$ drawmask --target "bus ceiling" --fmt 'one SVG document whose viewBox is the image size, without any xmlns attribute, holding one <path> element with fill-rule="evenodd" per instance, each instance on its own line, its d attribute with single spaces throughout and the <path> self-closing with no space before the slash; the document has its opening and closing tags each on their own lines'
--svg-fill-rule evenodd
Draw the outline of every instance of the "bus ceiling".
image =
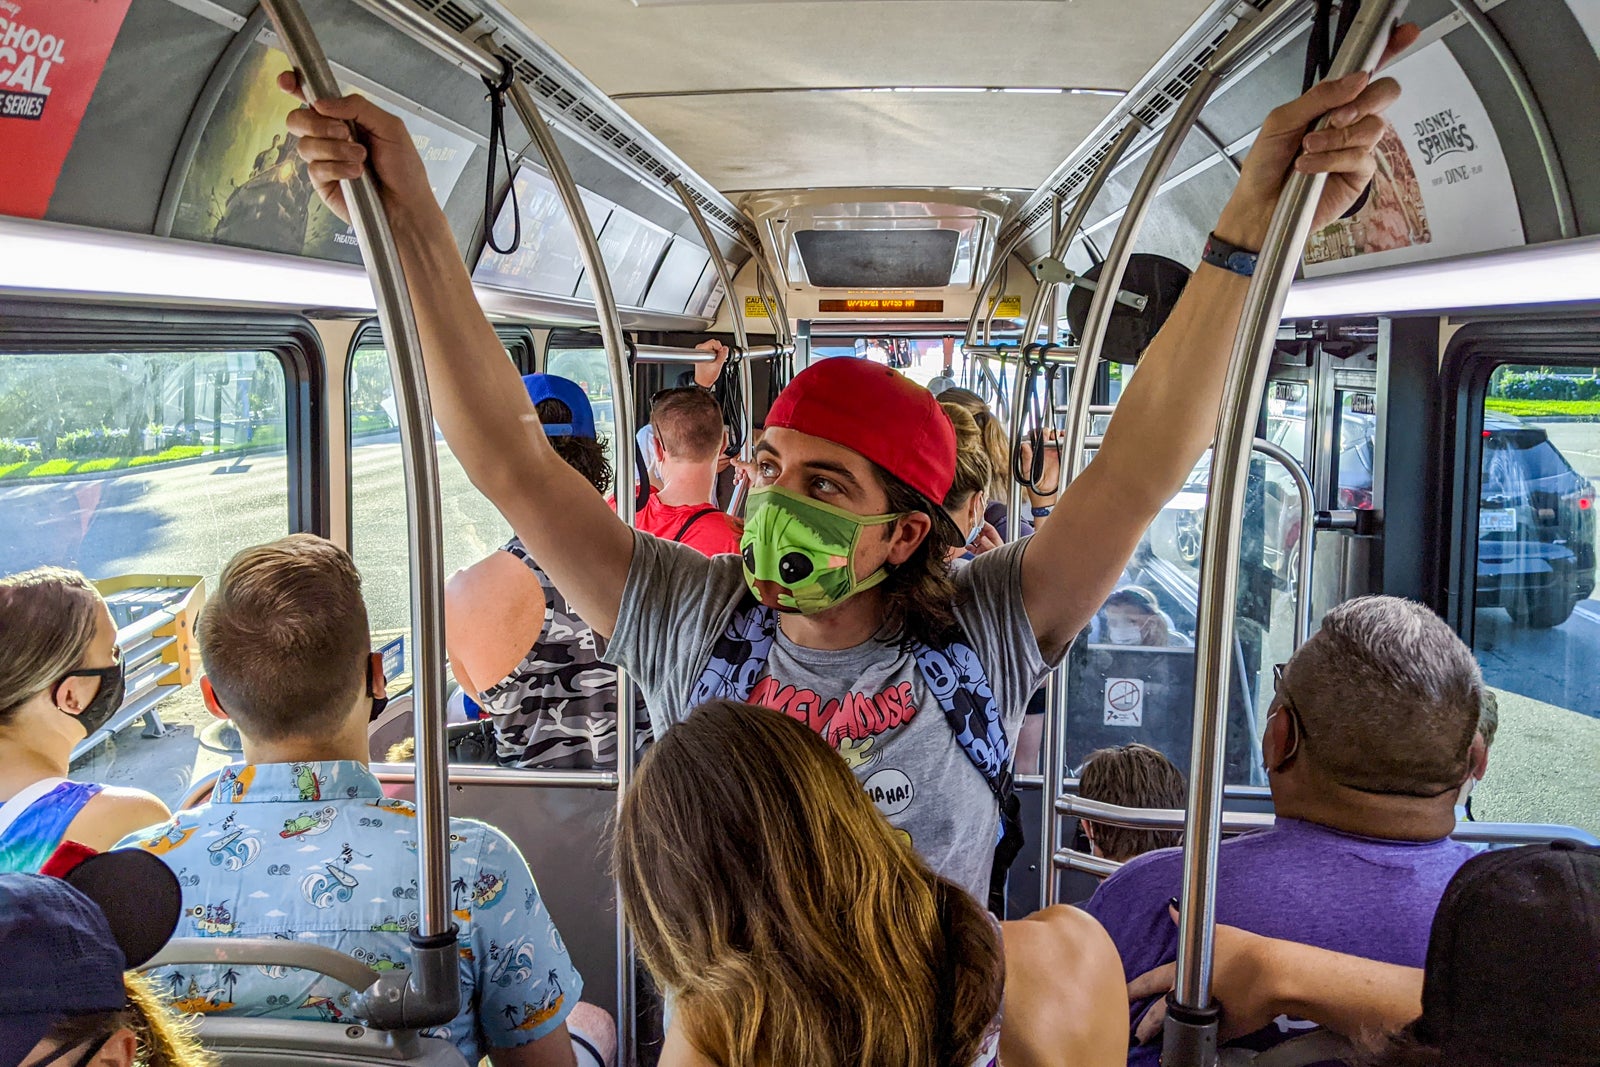
<svg viewBox="0 0 1600 1067">
<path fill-rule="evenodd" d="M 628 328 L 695 329 L 727 315 L 706 234 L 734 269 L 738 311 L 780 289 L 794 296 L 791 319 L 836 315 L 822 303 L 857 297 L 906 300 L 905 314 L 963 320 L 990 269 L 1004 270 L 994 300 L 1032 298 L 1030 268 L 1049 252 L 1058 205 L 1070 206 L 1127 123 L 1139 129 L 1060 257 L 1065 270 L 1083 275 L 1101 260 L 1145 161 L 1184 88 L 1235 24 L 1258 18 L 1268 0 L 1124 0 L 1114 3 L 973 2 L 932 5 L 848 4 L 826 20 L 809 4 L 763 3 L 713 23 L 700 16 L 729 9 L 678 0 L 357 0 L 312 11 L 342 83 L 402 112 L 419 141 L 459 243 L 497 315 L 579 324 L 595 321 L 589 284 L 559 231 L 569 230 L 526 129 L 506 111 L 513 174 L 496 165 L 496 218 L 485 218 L 489 118 L 481 72 L 423 46 L 392 23 L 410 21 L 505 58 L 548 117 L 598 232 Z M 237 249 L 240 264 L 262 249 L 331 273 L 302 280 L 338 292 L 360 282 L 351 235 L 318 208 L 280 131 L 285 102 L 271 80 L 286 64 L 252 0 L 109 0 L 75 30 L 79 54 L 92 57 L 28 127 L 30 171 L 0 195 L 0 214 L 76 225 L 84 264 L 103 235 L 151 236 Z M 1313 235 L 1306 276 L 1324 280 L 1555 242 L 1565 271 L 1581 237 L 1600 232 L 1600 98 L 1589 90 L 1600 74 L 1595 0 L 1417 0 L 1407 14 L 1424 27 L 1422 41 L 1392 68 L 1408 92 L 1394 114 L 1373 196 L 1363 215 Z M 1139 250 L 1191 263 L 1267 108 L 1298 91 L 1312 3 L 1280 0 L 1278 26 L 1234 66 L 1181 147 L 1142 230 Z M 491 228 L 503 248 L 516 214 L 533 248 L 502 256 L 485 248 Z M 104 291 L 149 298 L 204 298 L 107 283 Z M 361 314 L 361 297 L 303 301 Z M 48 6 L 29 0 L 23 10 L 47 33 Z M 0 290 L 40 288 L 21 267 Z M 683 206 L 686 195 L 706 219 L 704 234 Z M 58 231 L 13 231 L 6 233 L 51 242 Z"/>
</svg>

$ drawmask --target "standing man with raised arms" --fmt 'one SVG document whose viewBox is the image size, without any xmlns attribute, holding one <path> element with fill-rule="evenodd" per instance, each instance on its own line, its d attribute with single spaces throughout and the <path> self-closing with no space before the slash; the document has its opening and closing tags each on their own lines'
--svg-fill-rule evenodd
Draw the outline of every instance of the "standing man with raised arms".
<svg viewBox="0 0 1600 1067">
<path fill-rule="evenodd" d="M 1368 183 L 1396 82 L 1359 74 L 1318 85 L 1268 115 L 1217 227 L 1208 254 L 1124 393 L 1096 460 L 1064 492 L 1052 519 L 1036 536 L 985 554 L 952 576 L 942 557 L 963 537 L 939 505 L 952 482 L 956 446 L 951 425 L 930 393 L 887 368 L 852 359 L 824 360 L 799 373 L 772 406 L 758 450 L 741 556 L 709 558 L 631 530 L 551 448 L 492 328 L 479 308 L 457 245 L 402 121 L 358 95 L 320 102 L 287 119 L 318 192 L 341 218 L 348 214 L 339 182 L 372 168 L 412 288 L 434 415 L 462 466 L 586 620 L 611 639 L 606 656 L 638 677 L 658 735 L 707 698 L 745 699 L 780 710 L 817 730 L 847 760 L 884 813 L 939 873 L 983 900 L 1009 785 L 1010 754 L 1028 697 L 1109 594 L 1147 526 L 1181 484 L 1214 435 L 1225 372 L 1249 279 L 1221 265 L 1234 250 L 1258 250 L 1289 171 L 1328 173 L 1316 216 L 1319 225 L 1338 218 Z M 1408 46 L 1417 32 L 1406 26 L 1391 39 L 1391 50 Z M 1326 114 L 1329 129 L 1307 133 Z"/>
</svg>

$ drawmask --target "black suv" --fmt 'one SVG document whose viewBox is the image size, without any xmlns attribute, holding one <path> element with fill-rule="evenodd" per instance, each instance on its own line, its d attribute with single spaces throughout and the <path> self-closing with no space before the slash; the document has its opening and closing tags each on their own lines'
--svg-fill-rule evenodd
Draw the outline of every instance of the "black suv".
<svg viewBox="0 0 1600 1067">
<path fill-rule="evenodd" d="M 1524 425 L 1519 419 L 1489 413 L 1485 418 L 1482 447 L 1476 601 L 1478 607 L 1504 607 L 1517 623 L 1540 629 L 1560 625 L 1594 589 L 1596 560 L 1595 487 L 1573 469 L 1542 428 Z"/>
</svg>

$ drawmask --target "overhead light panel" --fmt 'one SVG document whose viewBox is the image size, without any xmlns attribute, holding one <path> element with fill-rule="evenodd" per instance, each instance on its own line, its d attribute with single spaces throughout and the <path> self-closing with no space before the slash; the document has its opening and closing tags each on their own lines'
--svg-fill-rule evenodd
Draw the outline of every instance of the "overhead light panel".
<svg viewBox="0 0 1600 1067">
<path fill-rule="evenodd" d="M 1487 253 L 1299 281 L 1289 291 L 1283 318 L 1334 318 L 1358 315 L 1393 314 L 1600 301 L 1600 237 L 1589 237 Z"/>
</svg>

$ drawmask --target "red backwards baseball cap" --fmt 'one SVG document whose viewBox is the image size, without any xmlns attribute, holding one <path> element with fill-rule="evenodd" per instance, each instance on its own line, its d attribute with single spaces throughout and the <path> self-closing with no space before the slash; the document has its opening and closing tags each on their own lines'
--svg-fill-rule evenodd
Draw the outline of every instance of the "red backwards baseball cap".
<svg viewBox="0 0 1600 1067">
<path fill-rule="evenodd" d="M 800 372 L 778 396 L 765 419 L 765 426 L 786 428 L 827 440 L 859 453 L 928 499 L 936 509 L 941 506 L 954 481 L 957 446 L 954 427 L 931 393 L 891 368 L 864 359 L 845 356 L 823 359 Z"/>
</svg>

